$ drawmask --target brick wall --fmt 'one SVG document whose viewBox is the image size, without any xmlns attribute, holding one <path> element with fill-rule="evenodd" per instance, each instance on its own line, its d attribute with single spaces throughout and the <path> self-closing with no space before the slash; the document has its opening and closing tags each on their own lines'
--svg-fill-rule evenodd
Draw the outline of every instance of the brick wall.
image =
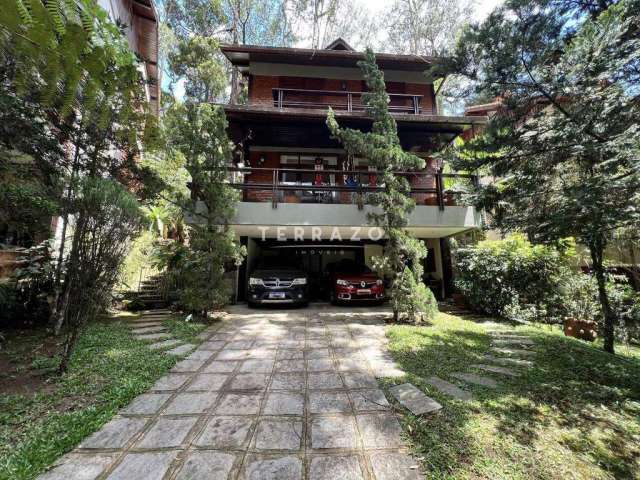
<svg viewBox="0 0 640 480">
<path fill-rule="evenodd" d="M 273 152 L 256 152 L 252 151 L 249 156 L 250 160 L 250 165 L 254 168 L 278 168 L 280 165 L 280 154 Z M 256 202 L 264 202 L 271 201 L 273 196 L 272 188 L 265 190 L 247 190 L 245 194 L 245 201 Z M 259 183 L 272 184 L 274 174 L 270 171 L 255 171 L 245 177 L 245 183 Z M 260 166 L 259 159 L 262 154 L 265 158 L 265 162 Z"/>
<path fill-rule="evenodd" d="M 426 174 L 422 175 L 412 175 L 410 182 L 412 188 L 436 188 L 435 178 L 433 175 L 437 172 L 435 159 L 430 159 L 426 159 Z M 417 205 L 434 204 L 437 202 L 436 194 L 418 193 L 411 196 L 416 202 Z"/>
</svg>

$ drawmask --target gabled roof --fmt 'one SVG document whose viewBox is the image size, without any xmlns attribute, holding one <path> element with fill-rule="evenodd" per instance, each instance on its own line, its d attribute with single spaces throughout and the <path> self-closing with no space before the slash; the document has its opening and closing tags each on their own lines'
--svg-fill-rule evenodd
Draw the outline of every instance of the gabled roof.
<svg viewBox="0 0 640 480">
<path fill-rule="evenodd" d="M 364 53 L 351 50 L 337 49 L 311 49 L 280 47 L 272 47 L 252 45 L 224 44 L 219 47 L 227 59 L 242 72 L 247 72 L 251 62 L 275 63 L 300 65 L 357 68 L 357 62 L 364 59 Z M 422 72 L 429 68 L 434 61 L 435 57 L 381 53 L 376 53 L 376 62 L 382 70 L 390 70 Z"/>
<path fill-rule="evenodd" d="M 336 39 L 327 46 L 326 45 L 325 50 L 330 50 L 355 51 L 345 40 L 340 37 Z"/>
</svg>

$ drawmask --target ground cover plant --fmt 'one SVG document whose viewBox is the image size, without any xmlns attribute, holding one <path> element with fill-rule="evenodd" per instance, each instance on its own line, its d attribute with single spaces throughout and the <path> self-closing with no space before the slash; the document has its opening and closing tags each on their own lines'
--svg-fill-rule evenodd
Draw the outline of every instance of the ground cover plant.
<svg viewBox="0 0 640 480">
<path fill-rule="evenodd" d="M 547 326 L 509 327 L 535 340 L 533 366 L 513 369 L 521 371 L 521 376 L 513 379 L 476 370 L 475 373 L 492 376 L 501 385 L 496 389 L 463 386 L 473 392 L 474 400 L 467 402 L 453 400 L 426 384 L 424 379 L 434 375 L 457 384 L 452 372 L 474 372 L 472 364 L 479 363 L 491 344 L 486 327 L 503 328 L 507 325 L 441 313 L 427 327 L 399 325 L 389 327 L 390 349 L 401 367 L 408 372 L 408 379 L 445 407 L 433 417 L 423 418 L 406 415 L 403 422 L 406 434 L 417 456 L 423 460 L 427 479 L 469 478 L 480 479 L 622 479 L 639 478 L 640 463 L 640 348 L 617 346 L 619 357 L 613 357 L 603 352 L 599 343 L 591 344 L 563 336 L 558 328 Z"/>
<path fill-rule="evenodd" d="M 144 392 L 163 374 L 175 364 L 176 358 L 148 348 L 144 342 L 134 339 L 126 325 L 121 321 L 111 319 L 89 323 L 84 331 L 71 358 L 67 373 L 60 377 L 54 374 L 60 359 L 54 355 L 60 348 L 54 343 L 62 340 L 49 337 L 43 329 L 23 336 L 18 332 L 7 332 L 0 351 L 0 363 L 2 370 L 0 381 L 0 480 L 33 479 L 60 456 L 74 447 L 83 439 L 109 421 L 118 410 L 126 405 L 137 395 Z M 198 343 L 196 335 L 206 326 L 200 324 L 177 325 L 177 320 L 171 320 L 171 333 L 182 332 L 176 337 Z"/>
</svg>

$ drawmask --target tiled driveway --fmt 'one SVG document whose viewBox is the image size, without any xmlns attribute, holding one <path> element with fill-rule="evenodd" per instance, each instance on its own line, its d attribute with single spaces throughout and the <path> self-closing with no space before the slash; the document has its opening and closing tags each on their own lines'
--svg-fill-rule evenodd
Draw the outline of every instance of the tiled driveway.
<svg viewBox="0 0 640 480">
<path fill-rule="evenodd" d="M 400 426 L 374 376 L 391 376 L 399 373 L 384 349 L 384 325 L 379 311 L 351 310 L 315 306 L 305 310 L 261 311 L 235 307 L 220 327 L 211 330 L 211 336 L 193 353 L 157 382 L 151 390 L 137 398 L 101 430 L 84 441 L 77 450 L 63 458 L 58 466 L 42 477 L 48 480 L 105 478 L 127 480 L 180 479 L 367 480 L 412 479 L 421 478 L 414 461 L 404 453 Z"/>
</svg>

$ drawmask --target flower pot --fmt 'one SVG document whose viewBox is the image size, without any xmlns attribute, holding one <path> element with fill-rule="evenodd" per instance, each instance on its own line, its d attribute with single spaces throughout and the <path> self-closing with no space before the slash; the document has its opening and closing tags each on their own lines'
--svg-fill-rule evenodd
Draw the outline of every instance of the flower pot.
<svg viewBox="0 0 640 480">
<path fill-rule="evenodd" d="M 597 324 L 596 322 L 581 320 L 573 318 L 566 318 L 564 321 L 564 332 L 565 336 L 569 336 L 591 342 L 595 341 L 597 337 Z"/>
<path fill-rule="evenodd" d="M 427 194 L 427 196 L 424 201 L 424 204 L 427 205 L 431 205 L 435 206 L 438 205 L 437 196 L 432 194 Z"/>
<path fill-rule="evenodd" d="M 444 193 L 443 197 L 444 203 L 445 205 L 450 206 L 455 206 L 456 204 L 456 197 L 454 193 Z"/>
<path fill-rule="evenodd" d="M 284 203 L 300 203 L 300 199 L 297 195 L 293 194 L 286 194 L 284 197 Z"/>
</svg>

